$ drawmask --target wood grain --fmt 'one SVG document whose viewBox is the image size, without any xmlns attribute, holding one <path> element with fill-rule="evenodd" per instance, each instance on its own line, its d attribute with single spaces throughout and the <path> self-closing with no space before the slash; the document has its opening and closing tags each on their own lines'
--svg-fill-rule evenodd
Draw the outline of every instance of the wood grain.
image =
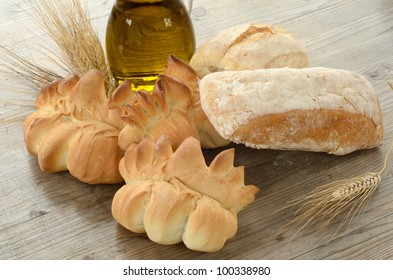
<svg viewBox="0 0 393 280">
<path fill-rule="evenodd" d="M 282 229 L 291 219 L 295 209 L 280 211 L 290 200 L 310 191 L 319 185 L 343 178 L 352 177 L 367 171 L 379 171 L 393 134 L 393 92 L 386 82 L 393 77 L 393 2 L 389 0 L 282 0 L 278 1 L 258 0 L 241 0 L 221 1 L 195 0 L 192 15 L 198 46 L 210 37 L 229 26 L 251 22 L 260 22 L 276 24 L 292 31 L 300 37 L 309 53 L 311 65 L 346 69 L 363 75 L 370 80 L 379 98 L 384 115 L 385 129 L 385 139 L 381 148 L 357 152 L 341 157 L 318 153 L 294 151 L 254 150 L 238 145 L 230 145 L 236 149 L 235 164 L 246 166 L 246 183 L 259 186 L 261 191 L 252 205 L 239 214 L 239 229 L 237 234 L 221 251 L 211 254 L 190 251 L 182 244 L 171 246 L 163 246 L 152 243 L 144 234 L 134 234 L 121 227 L 113 220 L 110 210 L 113 195 L 121 185 L 99 186 L 80 183 L 65 172 L 57 174 L 47 174 L 40 171 L 36 158 L 28 154 L 24 146 L 22 129 L 24 118 L 33 111 L 36 92 L 29 90 L 24 81 L 0 72 L 0 83 L 2 91 L 0 98 L 0 177 L 2 181 L 0 188 L 0 259 L 393 259 L 393 188 L 393 170 L 390 164 L 384 175 L 382 184 L 362 215 L 353 220 L 349 226 L 336 233 L 338 221 L 325 230 L 319 231 L 317 225 L 307 228 L 292 239 L 293 233 L 283 233 Z M 47 42 L 48 36 L 37 28 L 24 1 L 10 1 L 0 0 L 0 41 L 2 45 L 25 54 L 35 46 Z M 102 42 L 105 35 L 105 26 L 113 1 L 99 1 L 87 0 L 89 14 Z M 32 52 L 36 60 L 51 66 L 45 53 Z M 221 149 L 204 151 L 207 161 L 211 160 Z"/>
</svg>

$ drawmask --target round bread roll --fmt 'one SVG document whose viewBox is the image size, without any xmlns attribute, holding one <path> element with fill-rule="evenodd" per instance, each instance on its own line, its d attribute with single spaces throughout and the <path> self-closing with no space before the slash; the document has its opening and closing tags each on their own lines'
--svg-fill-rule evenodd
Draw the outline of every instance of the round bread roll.
<svg viewBox="0 0 393 280">
<path fill-rule="evenodd" d="M 308 67 L 309 63 L 307 54 L 299 39 L 293 34 L 284 29 L 271 25 L 257 24 L 240 25 L 229 28 L 221 32 L 200 46 L 190 61 L 190 65 L 196 72 L 200 79 L 209 73 L 221 71 L 240 70 L 249 70 L 265 68 L 275 68 L 286 67 L 299 68 Z"/>
</svg>

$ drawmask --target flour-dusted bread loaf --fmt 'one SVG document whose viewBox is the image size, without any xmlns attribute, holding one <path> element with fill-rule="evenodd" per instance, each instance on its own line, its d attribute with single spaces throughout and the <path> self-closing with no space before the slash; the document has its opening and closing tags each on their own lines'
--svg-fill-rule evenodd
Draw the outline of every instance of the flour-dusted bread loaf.
<svg viewBox="0 0 393 280">
<path fill-rule="evenodd" d="M 234 150 L 230 149 L 222 152 L 207 166 L 198 140 L 192 137 L 186 138 L 174 152 L 170 140 L 167 136 L 162 136 L 155 142 L 146 138 L 138 144 L 131 144 L 120 164 L 120 171 L 127 183 L 115 194 L 112 205 L 112 213 L 115 219 L 126 228 L 137 233 L 146 233 L 151 240 L 160 244 L 168 245 L 183 242 L 189 249 L 207 252 L 217 251 L 223 247 L 226 241 L 234 236 L 237 230 L 237 213 L 242 210 L 253 201 L 258 190 L 254 185 L 244 185 L 244 167 L 233 167 L 234 155 Z"/>
<path fill-rule="evenodd" d="M 210 39 L 199 47 L 189 63 L 193 67 L 200 79 L 211 72 L 237 70 L 248 70 L 264 68 L 289 67 L 300 68 L 309 66 L 308 57 L 304 48 L 299 39 L 292 33 L 282 28 L 273 25 L 254 23 L 255 24 L 240 25 L 228 28 L 222 31 Z"/>
<path fill-rule="evenodd" d="M 383 118 L 379 103 L 371 85 L 364 77 L 344 70 L 321 68 L 308 68 L 300 69 L 282 68 L 280 69 L 264 69 L 249 71 L 237 71 L 213 73 L 202 79 L 200 83 L 201 101 L 202 107 L 213 125 L 223 138 L 255 148 L 290 149 L 313 151 L 321 151 L 338 155 L 346 154 L 356 150 L 376 147 L 380 145 L 383 139 Z"/>
</svg>

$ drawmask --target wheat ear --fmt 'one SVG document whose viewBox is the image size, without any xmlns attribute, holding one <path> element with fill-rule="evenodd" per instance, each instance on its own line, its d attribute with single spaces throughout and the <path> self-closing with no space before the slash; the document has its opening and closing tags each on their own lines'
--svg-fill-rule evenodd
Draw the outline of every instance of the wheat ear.
<svg viewBox="0 0 393 280">
<path fill-rule="evenodd" d="M 295 217 L 287 226 L 287 230 L 294 227 L 292 226 L 301 225 L 292 238 L 297 234 L 308 226 L 318 221 L 323 221 L 320 230 L 325 228 L 340 214 L 346 213 L 335 234 L 337 233 L 346 222 L 351 221 L 356 214 L 362 211 L 371 197 L 372 197 L 381 183 L 381 174 L 385 171 L 387 164 L 387 159 L 393 147 L 393 141 L 385 158 L 385 163 L 382 169 L 377 172 L 369 172 L 356 177 L 337 181 L 320 186 L 308 194 L 292 201 L 288 207 L 292 207 L 296 205 L 301 205 L 295 213 Z"/>
<path fill-rule="evenodd" d="M 91 69 L 99 69 L 104 75 L 108 94 L 117 86 L 114 80 L 101 43 L 93 28 L 86 12 L 79 0 L 39 0 L 40 5 L 33 5 L 29 2 L 30 8 L 36 13 L 31 16 L 42 29 L 48 33 L 52 40 L 58 47 L 59 53 L 54 53 L 69 69 L 70 74 L 83 75 Z"/>
<path fill-rule="evenodd" d="M 374 194 L 382 181 L 382 175 L 386 169 L 388 164 L 388 159 L 393 147 L 393 139 L 385 156 L 383 167 L 377 172 L 368 172 L 356 177 L 341 180 L 326 184 L 318 187 L 309 193 L 290 202 L 284 209 L 300 205 L 298 209 L 295 213 L 295 217 L 285 227 L 284 232 L 291 231 L 294 227 L 299 226 L 299 227 L 292 237 L 292 239 L 301 231 L 312 224 L 317 222 L 321 222 L 320 230 L 325 229 L 334 219 L 343 214 L 345 215 L 334 235 L 340 230 L 345 223 L 349 224 L 355 215 L 363 211 L 369 200 Z"/>
<path fill-rule="evenodd" d="M 23 0 L 33 12 L 29 14 L 42 30 L 48 33 L 53 42 L 44 41 L 48 47 L 42 47 L 41 53 L 46 53 L 49 61 L 54 62 L 61 70 L 67 74 L 75 74 L 82 76 L 91 69 L 98 69 L 104 74 L 106 87 L 108 94 L 115 89 L 117 85 L 111 73 L 110 68 L 100 41 L 93 29 L 90 21 L 86 12 L 87 8 L 82 7 L 81 1 L 77 0 L 38 0 L 39 5 L 33 5 L 32 1 Z M 46 84 L 58 78 L 62 78 L 62 75 L 51 70 L 45 66 L 38 65 L 33 58 L 28 58 L 0 45 L 0 53 L 2 56 L 0 64 L 6 71 L 19 79 L 21 77 L 28 81 L 36 91 L 40 89 Z M 33 47 L 29 46 L 29 51 Z"/>
</svg>

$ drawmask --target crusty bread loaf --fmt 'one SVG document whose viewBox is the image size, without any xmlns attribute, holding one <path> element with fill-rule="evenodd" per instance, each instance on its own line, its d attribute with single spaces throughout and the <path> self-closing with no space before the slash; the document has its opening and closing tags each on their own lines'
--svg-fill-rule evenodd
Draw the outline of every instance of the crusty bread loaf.
<svg viewBox="0 0 393 280">
<path fill-rule="evenodd" d="M 265 68 L 288 67 L 300 68 L 309 66 L 308 57 L 300 41 L 295 35 L 284 29 L 273 25 L 254 23 L 256 24 L 238 25 L 224 30 L 200 46 L 190 61 L 190 64 L 194 69 L 200 79 L 211 72 L 238 70 L 249 70 Z"/>
<path fill-rule="evenodd" d="M 208 252 L 216 251 L 222 248 L 226 241 L 234 236 L 237 230 L 237 213 L 243 209 L 252 202 L 258 189 L 254 185 L 244 186 L 244 167 L 233 167 L 234 155 L 234 149 L 221 152 L 212 162 L 208 168 L 205 163 L 199 140 L 189 136 L 174 152 L 169 137 L 161 136 L 155 143 L 149 139 L 145 139 L 138 144 L 131 144 L 120 164 L 120 171 L 127 184 L 115 194 L 112 205 L 112 214 L 119 223 L 131 231 L 138 233 L 146 233 L 151 240 L 160 244 L 175 244 L 183 241 L 188 248 L 194 250 Z"/>
<path fill-rule="evenodd" d="M 223 138 L 255 148 L 288 149 L 294 149 L 312 151 L 321 151 L 339 155 L 346 154 L 356 150 L 376 147 L 380 145 L 383 138 L 383 119 L 379 103 L 370 84 L 364 77 L 344 70 L 321 68 L 307 68 L 301 69 L 279 68 L 248 71 L 237 71 L 213 73 L 202 79 L 200 83 L 201 101 L 202 107 L 213 125 Z"/>
</svg>

